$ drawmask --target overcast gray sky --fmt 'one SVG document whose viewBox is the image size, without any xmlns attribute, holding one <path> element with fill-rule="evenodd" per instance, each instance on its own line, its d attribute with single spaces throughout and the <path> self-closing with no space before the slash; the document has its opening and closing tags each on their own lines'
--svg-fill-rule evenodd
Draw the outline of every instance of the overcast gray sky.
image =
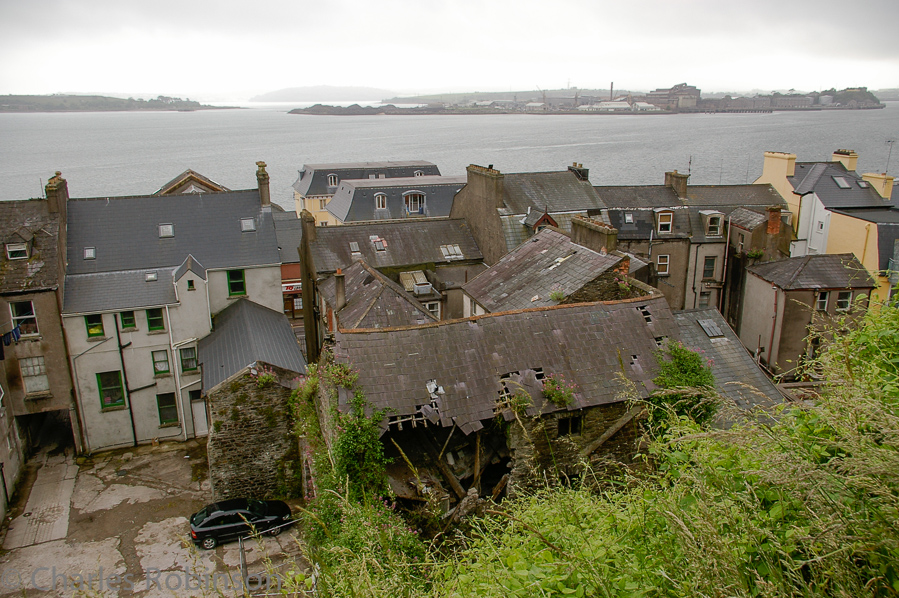
<svg viewBox="0 0 899 598">
<path fill-rule="evenodd" d="M 254 94 L 283 88 L 322 85 L 370 86 L 401 92 L 550 89 L 567 87 L 592 88 L 649 89 L 687 82 L 707 91 L 793 88 L 805 91 L 863 85 L 873 89 L 899 86 L 899 46 L 895 34 L 899 9 L 898 0 L 751 0 L 412 0 L 0 0 L 0 93 L 108 92 L 180 95 L 202 100 L 244 100 Z"/>
</svg>

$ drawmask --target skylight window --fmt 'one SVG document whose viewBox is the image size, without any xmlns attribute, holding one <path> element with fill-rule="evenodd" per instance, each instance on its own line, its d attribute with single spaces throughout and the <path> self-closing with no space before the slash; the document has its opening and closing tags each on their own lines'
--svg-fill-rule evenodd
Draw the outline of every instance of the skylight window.
<svg viewBox="0 0 899 598">
<path fill-rule="evenodd" d="M 633 223 L 633 214 L 631 213 L 625 213 L 624 218 L 624 222 L 629 224 Z"/>
<path fill-rule="evenodd" d="M 452 244 L 450 245 L 444 245 L 440 246 L 441 251 L 445 259 L 450 260 L 458 260 L 465 259 L 458 244 Z"/>
<path fill-rule="evenodd" d="M 149 282 L 156 281 L 158 277 L 157 271 L 148 271 L 146 272 L 145 273 L 145 281 Z"/>
<path fill-rule="evenodd" d="M 96 251 L 95 247 L 85 247 L 83 251 L 83 255 L 85 260 L 92 260 L 96 258 Z"/>
<path fill-rule="evenodd" d="M 174 224 L 159 224 L 159 237 L 162 238 L 174 237 Z"/>
<path fill-rule="evenodd" d="M 858 180 L 857 183 L 860 188 L 869 188 L 870 184 L 866 181 L 862 180 Z"/>
<path fill-rule="evenodd" d="M 845 178 L 841 176 L 833 176 L 832 178 L 839 188 L 844 189 L 848 189 L 852 187 Z"/>
<path fill-rule="evenodd" d="M 243 232 L 251 232 L 256 230 L 255 218 L 249 217 L 251 218 L 241 218 L 240 223 L 242 233 Z"/>
</svg>

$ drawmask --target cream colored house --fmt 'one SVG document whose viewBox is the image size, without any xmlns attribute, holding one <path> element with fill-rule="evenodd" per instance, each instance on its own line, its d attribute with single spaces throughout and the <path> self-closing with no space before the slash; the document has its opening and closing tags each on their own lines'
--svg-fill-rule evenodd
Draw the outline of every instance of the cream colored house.
<svg viewBox="0 0 899 598">
<path fill-rule="evenodd" d="M 781 194 L 790 207 L 794 236 L 791 246 L 791 256 L 795 257 L 816 254 L 835 254 L 852 253 L 876 278 L 878 286 L 875 292 L 880 299 L 887 299 L 890 293 L 889 273 L 899 216 L 892 198 L 894 178 L 884 173 L 867 173 L 859 175 L 856 171 L 858 156 L 853 150 L 836 150 L 832 162 L 797 162 L 795 153 L 766 152 L 762 175 L 756 180 L 755 184 L 770 184 Z"/>
</svg>

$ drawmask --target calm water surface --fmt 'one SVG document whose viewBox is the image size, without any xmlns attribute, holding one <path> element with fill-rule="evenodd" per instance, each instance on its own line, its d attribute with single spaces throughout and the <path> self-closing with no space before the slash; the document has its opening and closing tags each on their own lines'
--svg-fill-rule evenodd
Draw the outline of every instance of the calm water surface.
<svg viewBox="0 0 899 598">
<path fill-rule="evenodd" d="M 292 209 L 291 185 L 303 163 L 426 159 L 437 164 L 444 175 L 463 175 L 468 164 L 492 165 L 504 172 L 560 170 L 575 161 L 590 169 L 590 179 L 597 185 L 662 184 L 665 170 L 692 171 L 691 184 L 730 184 L 750 182 L 760 174 L 764 150 L 793 151 L 801 161 L 828 159 L 833 149 L 852 148 L 860 154 L 859 171 L 882 171 L 887 167 L 888 139 L 899 139 L 899 103 L 888 103 L 884 110 L 799 113 L 662 115 L 646 116 L 609 115 L 383 116 L 322 116 L 288 115 L 285 110 L 255 109 L 173 113 L 0 114 L 0 199 L 20 199 L 42 195 L 42 185 L 56 170 L 62 171 L 73 197 L 149 194 L 189 167 L 232 189 L 255 187 L 255 161 L 266 160 L 271 175 L 273 200 Z M 890 174 L 897 174 L 899 146 L 890 164 Z"/>
</svg>

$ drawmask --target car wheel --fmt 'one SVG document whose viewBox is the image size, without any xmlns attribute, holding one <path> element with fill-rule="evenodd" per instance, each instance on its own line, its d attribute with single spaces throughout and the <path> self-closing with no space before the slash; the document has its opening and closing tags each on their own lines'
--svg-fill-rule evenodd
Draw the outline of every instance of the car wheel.
<svg viewBox="0 0 899 598">
<path fill-rule="evenodd" d="M 269 536 L 276 536 L 281 533 L 281 532 L 283 528 L 279 526 L 273 528 L 268 531 Z"/>
<path fill-rule="evenodd" d="M 202 547 L 205 549 L 210 550 L 215 548 L 217 544 L 216 538 L 212 537 L 205 537 L 202 542 Z"/>
</svg>

